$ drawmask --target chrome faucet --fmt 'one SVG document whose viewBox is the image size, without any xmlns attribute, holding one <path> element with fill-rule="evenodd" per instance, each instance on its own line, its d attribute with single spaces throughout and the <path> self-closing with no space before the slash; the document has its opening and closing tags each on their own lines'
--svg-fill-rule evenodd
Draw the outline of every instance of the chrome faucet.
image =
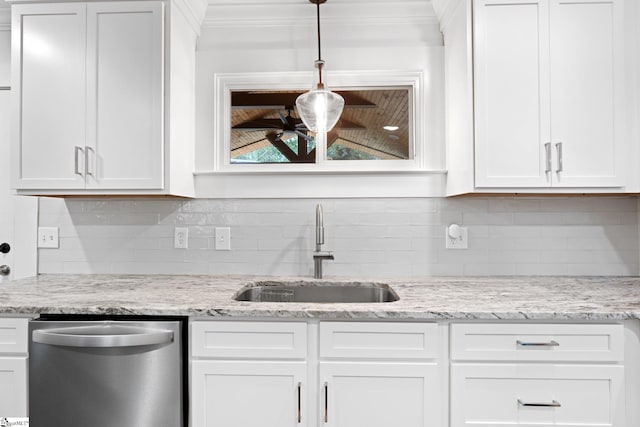
<svg viewBox="0 0 640 427">
<path fill-rule="evenodd" d="M 323 260 L 333 260 L 334 258 L 333 253 L 325 251 L 323 252 L 321 247 L 324 243 L 324 238 L 323 215 L 322 207 L 319 203 L 316 207 L 316 246 L 315 251 L 313 255 L 314 265 L 314 278 L 318 279 L 323 277 L 322 268 L 322 264 Z"/>
</svg>

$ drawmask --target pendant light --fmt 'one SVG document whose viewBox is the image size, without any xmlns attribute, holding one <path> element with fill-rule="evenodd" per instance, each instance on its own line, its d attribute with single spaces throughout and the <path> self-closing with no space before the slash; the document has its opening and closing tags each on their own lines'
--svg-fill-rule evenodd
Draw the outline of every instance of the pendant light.
<svg viewBox="0 0 640 427">
<path fill-rule="evenodd" d="M 344 100 L 342 96 L 325 88 L 322 78 L 324 63 L 321 57 L 320 16 L 320 4 L 325 3 L 327 0 L 308 0 L 317 6 L 317 32 L 318 58 L 315 62 L 315 66 L 318 72 L 318 83 L 314 89 L 299 96 L 296 100 L 296 105 L 300 118 L 309 130 L 316 133 L 324 133 L 329 131 L 335 126 L 339 119 L 344 106 Z"/>
</svg>

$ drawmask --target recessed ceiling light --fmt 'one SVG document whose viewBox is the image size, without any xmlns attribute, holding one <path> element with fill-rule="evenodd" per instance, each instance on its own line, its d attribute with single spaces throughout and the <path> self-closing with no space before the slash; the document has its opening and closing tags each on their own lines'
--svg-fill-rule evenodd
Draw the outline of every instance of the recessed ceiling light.
<svg viewBox="0 0 640 427">
<path fill-rule="evenodd" d="M 399 129 L 399 128 L 400 127 L 396 126 L 387 125 L 382 128 L 388 131 L 395 131 Z"/>
</svg>

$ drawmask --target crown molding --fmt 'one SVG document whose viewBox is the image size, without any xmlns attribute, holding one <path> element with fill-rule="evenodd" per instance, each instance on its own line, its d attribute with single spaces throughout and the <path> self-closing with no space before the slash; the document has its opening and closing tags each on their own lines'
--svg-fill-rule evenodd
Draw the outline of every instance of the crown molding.
<svg viewBox="0 0 640 427">
<path fill-rule="evenodd" d="M 198 35 L 200 34 L 202 26 L 207 10 L 208 4 L 207 0 L 170 0 L 183 15 L 187 20 L 194 31 Z"/>
<path fill-rule="evenodd" d="M 459 6 L 468 0 L 432 0 L 431 2 L 435 13 L 440 23 L 440 29 L 444 34 L 455 13 Z"/>
<path fill-rule="evenodd" d="M 207 28 L 237 28 L 308 27 L 316 23 L 315 7 L 304 0 L 277 0 L 266 3 L 257 3 L 253 0 L 240 0 L 234 1 L 210 0 L 203 26 Z M 364 26 L 422 24 L 431 22 L 436 17 L 430 1 L 420 0 L 369 1 L 357 0 L 335 0 L 321 5 L 321 20 L 323 25 L 331 26 L 335 25 Z"/>
</svg>

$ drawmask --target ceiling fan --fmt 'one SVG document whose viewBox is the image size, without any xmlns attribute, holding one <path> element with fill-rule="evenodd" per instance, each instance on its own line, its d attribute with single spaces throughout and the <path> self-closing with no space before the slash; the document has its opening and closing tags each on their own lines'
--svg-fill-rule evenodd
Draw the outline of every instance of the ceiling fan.
<svg viewBox="0 0 640 427">
<path fill-rule="evenodd" d="M 292 117 L 291 114 L 292 108 L 288 107 L 286 109 L 287 114 L 286 116 L 280 111 L 277 112 L 278 118 L 263 118 L 246 121 L 232 127 L 233 130 L 254 131 L 263 131 L 268 132 L 280 129 L 279 136 L 280 138 L 286 134 L 294 134 L 308 141 L 313 141 L 314 138 L 308 135 L 308 130 L 301 119 Z"/>
<path fill-rule="evenodd" d="M 278 118 L 263 118 L 246 121 L 237 125 L 232 127 L 233 130 L 250 131 L 257 131 L 264 132 L 264 137 L 240 146 L 232 148 L 232 152 L 261 142 L 266 140 L 280 152 L 289 162 L 296 163 L 309 163 L 314 161 L 315 155 L 315 148 L 308 152 L 308 143 L 315 139 L 307 134 L 308 130 L 302 121 L 291 116 L 291 112 L 292 108 L 286 108 L 287 116 L 280 111 L 277 112 Z M 289 139 L 294 135 L 298 138 L 297 150 L 292 149 L 283 141 Z"/>
</svg>

